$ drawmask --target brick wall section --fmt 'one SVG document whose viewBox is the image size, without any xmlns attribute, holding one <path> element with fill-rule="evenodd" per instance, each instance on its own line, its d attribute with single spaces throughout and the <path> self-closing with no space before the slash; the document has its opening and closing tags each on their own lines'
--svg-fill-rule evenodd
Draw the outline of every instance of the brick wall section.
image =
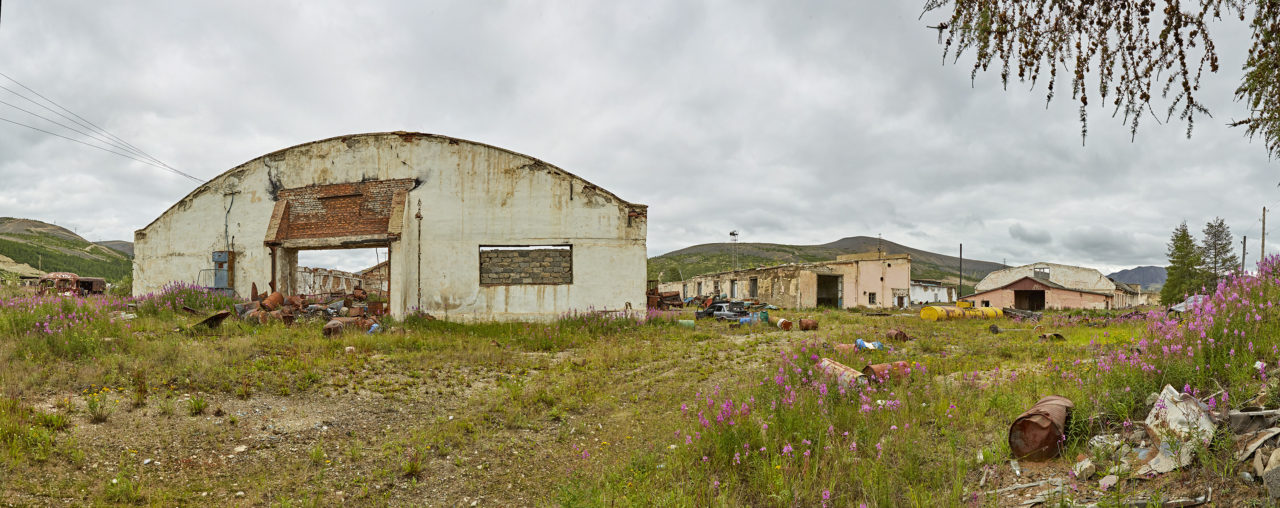
<svg viewBox="0 0 1280 508">
<path fill-rule="evenodd" d="M 551 249 L 505 250 L 491 249 L 480 251 L 480 283 L 492 285 L 541 284 L 572 284 L 572 249 Z"/>
<path fill-rule="evenodd" d="M 413 189 L 414 179 L 395 179 L 312 186 L 280 190 L 278 198 L 290 202 L 279 239 L 297 239 L 380 234 L 387 234 L 393 198 L 397 191 Z"/>
</svg>

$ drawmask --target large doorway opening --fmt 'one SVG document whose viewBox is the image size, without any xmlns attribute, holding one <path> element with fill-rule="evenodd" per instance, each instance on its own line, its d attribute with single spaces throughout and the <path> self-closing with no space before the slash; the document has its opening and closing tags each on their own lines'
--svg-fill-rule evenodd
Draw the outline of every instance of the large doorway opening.
<svg viewBox="0 0 1280 508">
<path fill-rule="evenodd" d="M 841 288 L 842 276 L 836 275 L 817 275 L 817 306 L 836 307 L 841 307 Z"/>
<path fill-rule="evenodd" d="M 1039 311 L 1045 308 L 1045 290 L 1014 290 L 1014 308 L 1024 310 Z"/>
<path fill-rule="evenodd" d="M 319 295 L 351 294 L 357 286 L 366 291 L 370 297 L 378 297 L 385 298 L 388 289 L 385 273 L 387 266 L 388 248 L 362 248 L 360 249 L 320 249 L 299 251 L 297 267 L 294 272 L 292 292 L 300 296 Z"/>
</svg>

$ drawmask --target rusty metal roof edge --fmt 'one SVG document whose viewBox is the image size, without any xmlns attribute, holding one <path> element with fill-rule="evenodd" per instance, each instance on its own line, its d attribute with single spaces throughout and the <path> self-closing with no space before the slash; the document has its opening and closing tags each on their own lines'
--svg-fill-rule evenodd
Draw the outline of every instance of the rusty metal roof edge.
<svg viewBox="0 0 1280 508">
<path fill-rule="evenodd" d="M 255 162 L 275 155 L 306 146 L 339 140 L 353 138 L 392 136 L 402 137 L 411 136 L 438 139 L 448 142 L 462 142 L 499 151 L 526 158 L 531 161 L 543 164 L 563 173 L 570 178 L 594 187 L 599 191 L 618 201 L 621 207 L 638 207 L 647 209 L 648 205 L 630 202 L 622 199 L 612 192 L 560 167 L 537 158 L 512 150 L 485 143 L 442 135 L 408 131 L 384 131 L 341 135 L 300 143 L 255 157 L 231 168 L 211 178 L 198 186 L 182 198 L 178 200 L 145 226 L 135 231 L 135 235 L 148 229 L 182 203 L 228 175 Z"/>
</svg>

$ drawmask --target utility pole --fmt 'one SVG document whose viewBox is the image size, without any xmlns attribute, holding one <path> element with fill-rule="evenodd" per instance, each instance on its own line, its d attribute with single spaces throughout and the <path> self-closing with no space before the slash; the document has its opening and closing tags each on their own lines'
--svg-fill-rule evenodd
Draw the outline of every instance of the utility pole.
<svg viewBox="0 0 1280 508">
<path fill-rule="evenodd" d="M 1262 209 L 1262 223 L 1261 234 L 1260 257 L 1260 264 L 1265 258 L 1265 248 L 1266 226 L 1266 218 L 1267 208 L 1264 206 Z"/>
<path fill-rule="evenodd" d="M 963 246 L 962 242 L 959 246 L 959 266 L 958 275 L 959 275 L 957 287 L 957 293 L 956 297 L 958 302 L 962 296 L 963 278 Z"/>
<path fill-rule="evenodd" d="M 1247 236 L 1242 236 L 1242 251 L 1240 269 L 1240 273 L 1244 273 L 1245 261 L 1244 261 L 1247 256 Z"/>
</svg>

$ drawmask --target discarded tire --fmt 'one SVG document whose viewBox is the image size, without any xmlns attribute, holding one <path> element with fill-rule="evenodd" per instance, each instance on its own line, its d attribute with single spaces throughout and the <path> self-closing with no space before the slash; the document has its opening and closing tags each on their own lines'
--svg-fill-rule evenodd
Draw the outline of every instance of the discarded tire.
<svg viewBox="0 0 1280 508">
<path fill-rule="evenodd" d="M 1055 457 L 1060 453 L 1071 412 L 1074 406 L 1072 401 L 1064 397 L 1052 395 L 1043 398 L 1021 415 L 1015 419 L 1010 428 L 1008 439 L 1011 451 L 1015 458 L 1030 460 L 1045 460 Z"/>
</svg>

